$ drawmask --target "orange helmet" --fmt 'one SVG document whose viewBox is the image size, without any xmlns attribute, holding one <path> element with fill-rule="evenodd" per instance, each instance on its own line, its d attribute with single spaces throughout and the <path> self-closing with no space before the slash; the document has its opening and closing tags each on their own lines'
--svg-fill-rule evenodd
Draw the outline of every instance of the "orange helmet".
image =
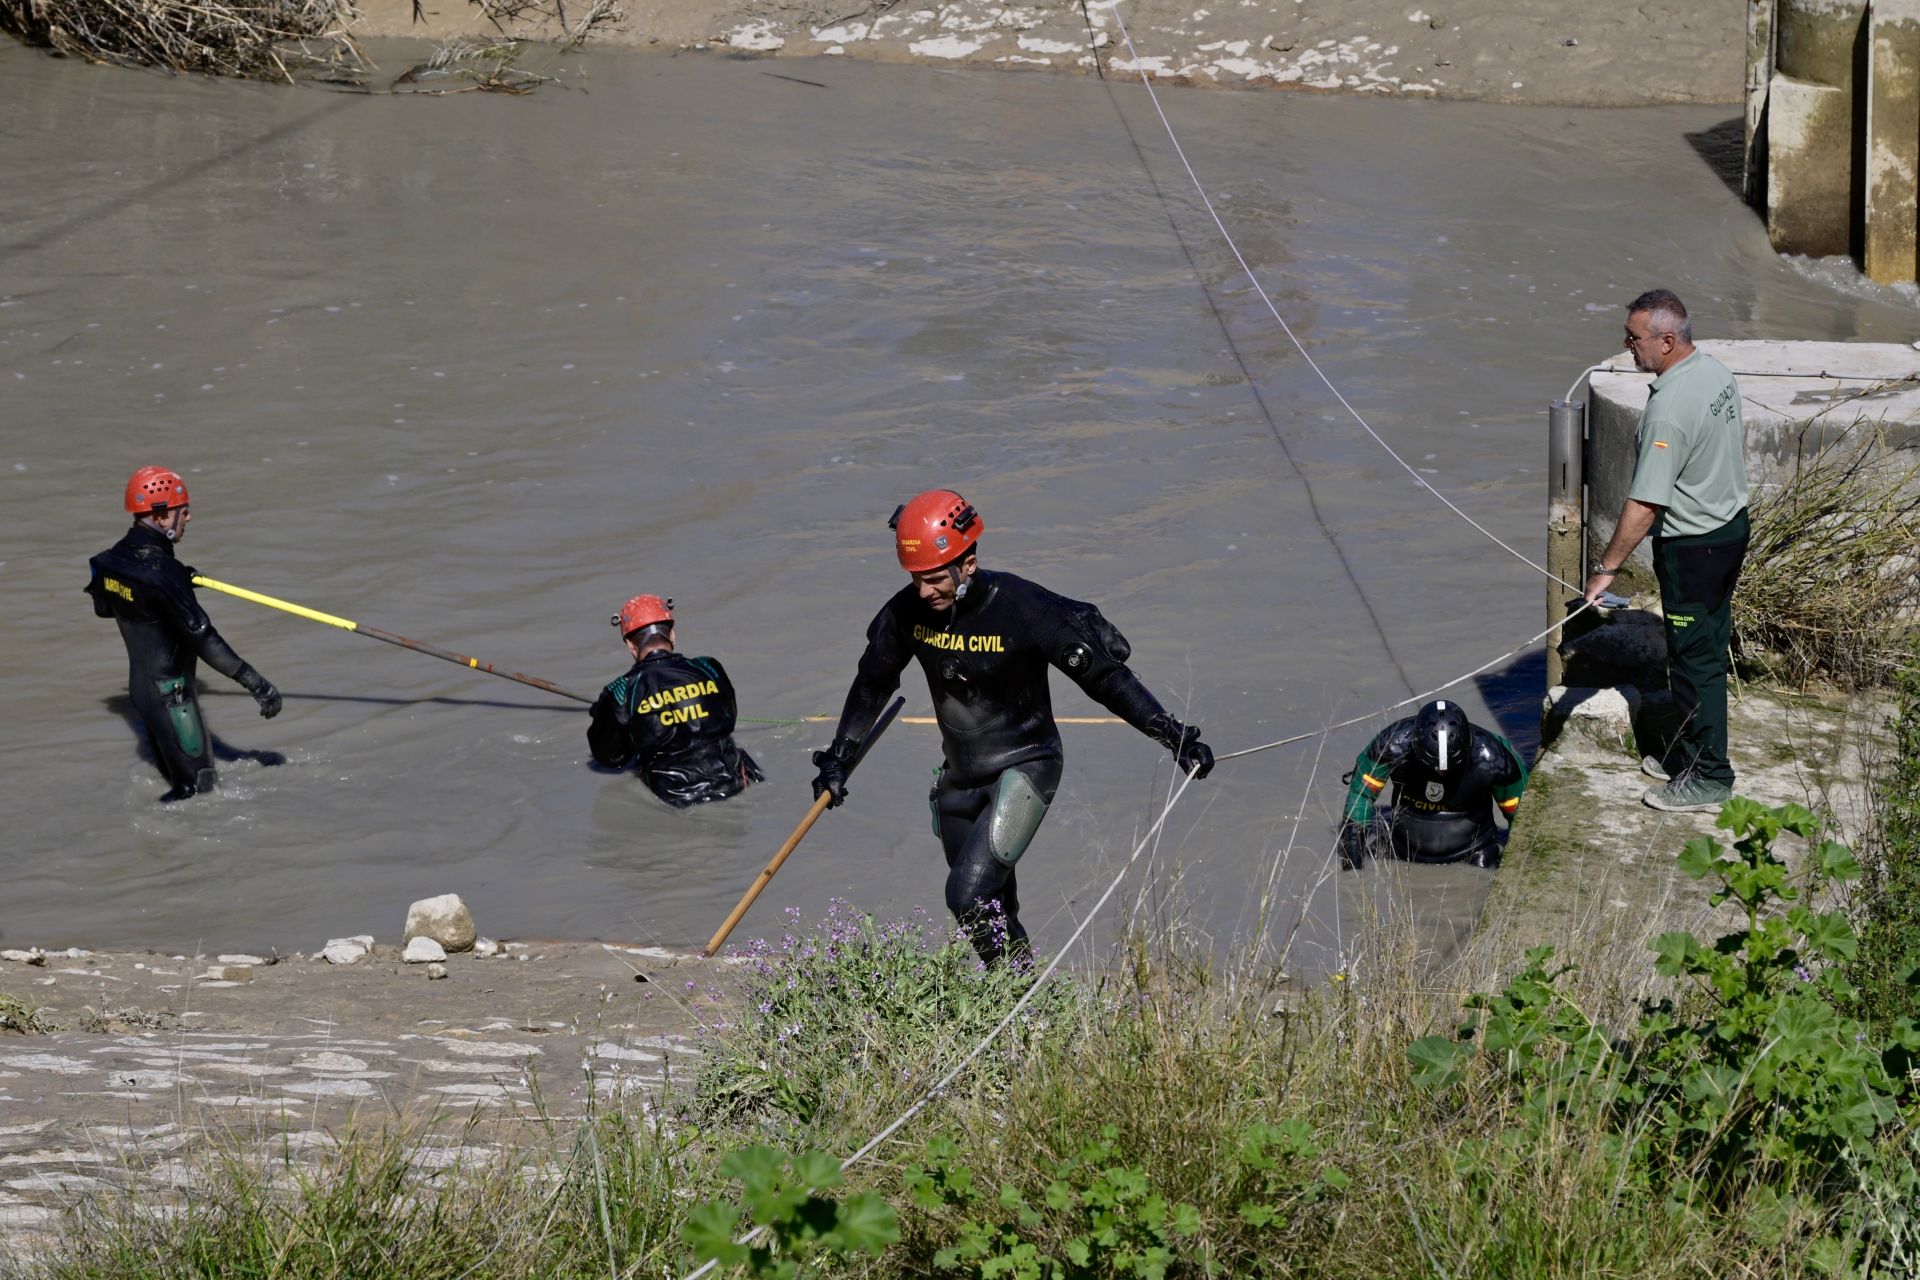
<svg viewBox="0 0 1920 1280">
<path fill-rule="evenodd" d="M 644 594 L 632 597 L 623 604 L 618 614 L 610 619 L 624 638 L 647 627 L 673 623 L 672 601 L 655 595 Z"/>
<path fill-rule="evenodd" d="M 975 508 L 955 491 L 940 489 L 921 493 L 897 509 L 888 524 L 895 532 L 897 558 L 902 567 L 910 573 L 939 569 L 960 559 L 977 544 L 985 526 Z"/>
<path fill-rule="evenodd" d="M 189 503 L 188 491 L 182 478 L 175 471 L 159 466 L 144 466 L 135 471 L 130 478 L 125 491 L 125 506 L 128 513 L 138 515 L 158 513 L 185 506 Z"/>
</svg>

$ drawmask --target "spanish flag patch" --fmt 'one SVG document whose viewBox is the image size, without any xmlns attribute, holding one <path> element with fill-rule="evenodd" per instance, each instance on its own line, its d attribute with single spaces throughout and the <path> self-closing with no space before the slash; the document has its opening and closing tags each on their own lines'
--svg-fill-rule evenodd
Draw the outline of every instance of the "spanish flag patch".
<svg viewBox="0 0 1920 1280">
<path fill-rule="evenodd" d="M 1664 449 L 1669 448 L 1668 442 L 1657 440 L 1653 442 L 1655 448 Z"/>
</svg>

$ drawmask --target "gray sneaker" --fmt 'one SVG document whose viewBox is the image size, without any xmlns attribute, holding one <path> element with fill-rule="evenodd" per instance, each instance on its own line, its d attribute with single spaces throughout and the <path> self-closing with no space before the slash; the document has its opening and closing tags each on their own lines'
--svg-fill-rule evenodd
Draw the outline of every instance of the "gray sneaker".
<svg viewBox="0 0 1920 1280">
<path fill-rule="evenodd" d="M 1653 755 L 1644 755 L 1640 762 L 1640 770 L 1644 775 L 1661 782 L 1666 782 L 1671 780 L 1672 775 L 1660 758 Z"/>
<path fill-rule="evenodd" d="M 1651 808 L 1668 812 L 1698 812 L 1717 811 L 1732 795 L 1731 785 L 1705 779 L 1689 773 L 1684 773 L 1661 786 L 1650 788 L 1643 794 L 1643 802 Z"/>
</svg>

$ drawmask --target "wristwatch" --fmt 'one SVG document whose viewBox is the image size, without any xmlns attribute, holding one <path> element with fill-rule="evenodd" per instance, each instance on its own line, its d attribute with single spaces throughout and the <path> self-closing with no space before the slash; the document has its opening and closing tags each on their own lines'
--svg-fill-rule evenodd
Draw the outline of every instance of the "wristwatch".
<svg viewBox="0 0 1920 1280">
<path fill-rule="evenodd" d="M 1619 569 L 1606 567 L 1602 560 L 1597 560 L 1590 565 L 1589 575 L 1612 576 L 1617 576 Z"/>
</svg>

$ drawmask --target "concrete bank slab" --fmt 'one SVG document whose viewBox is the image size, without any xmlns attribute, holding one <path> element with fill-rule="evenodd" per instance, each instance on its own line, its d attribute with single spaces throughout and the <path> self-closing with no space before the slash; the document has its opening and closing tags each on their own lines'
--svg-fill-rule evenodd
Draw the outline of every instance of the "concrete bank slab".
<svg viewBox="0 0 1920 1280">
<path fill-rule="evenodd" d="M 1528 947 L 1545 944 L 1588 965 L 1605 962 L 1631 981 L 1651 976 L 1650 940 L 1665 932 L 1685 928 L 1710 939 L 1736 924 L 1732 908 L 1710 909 L 1707 887 L 1677 871 L 1676 859 L 1686 841 L 1699 833 L 1726 840 L 1712 813 L 1670 814 L 1647 808 L 1639 798 L 1653 782 L 1639 771 L 1639 752 L 1631 731 L 1597 717 L 1575 720 L 1537 762 L 1467 958 L 1475 973 L 1505 972 Z M 1747 688 L 1731 707 L 1731 753 L 1739 778 L 1735 791 L 1770 805 L 1799 802 L 1829 820 L 1831 838 L 1855 843 L 1870 821 L 1868 780 L 1893 744 L 1886 725 L 1893 706 L 1883 698 L 1806 697 Z M 1800 842 L 1788 837 L 1781 848 L 1791 862 L 1802 853 Z"/>
<path fill-rule="evenodd" d="M 1803 460 L 1831 446 L 1869 439 L 1870 433 L 1884 433 L 1886 466 L 1911 465 L 1920 444 L 1920 350 L 1902 344 L 1703 339 L 1697 345 L 1736 373 L 1741 394 L 1750 484 L 1756 489 L 1789 483 Z M 1591 376 L 1587 426 L 1589 443 L 1585 474 L 1588 491 L 1588 547 L 1603 547 L 1612 534 L 1631 481 L 1635 457 L 1634 439 L 1652 376 L 1635 371 L 1624 352 Z M 1650 542 L 1643 542 L 1634 558 L 1650 566 Z"/>
</svg>

